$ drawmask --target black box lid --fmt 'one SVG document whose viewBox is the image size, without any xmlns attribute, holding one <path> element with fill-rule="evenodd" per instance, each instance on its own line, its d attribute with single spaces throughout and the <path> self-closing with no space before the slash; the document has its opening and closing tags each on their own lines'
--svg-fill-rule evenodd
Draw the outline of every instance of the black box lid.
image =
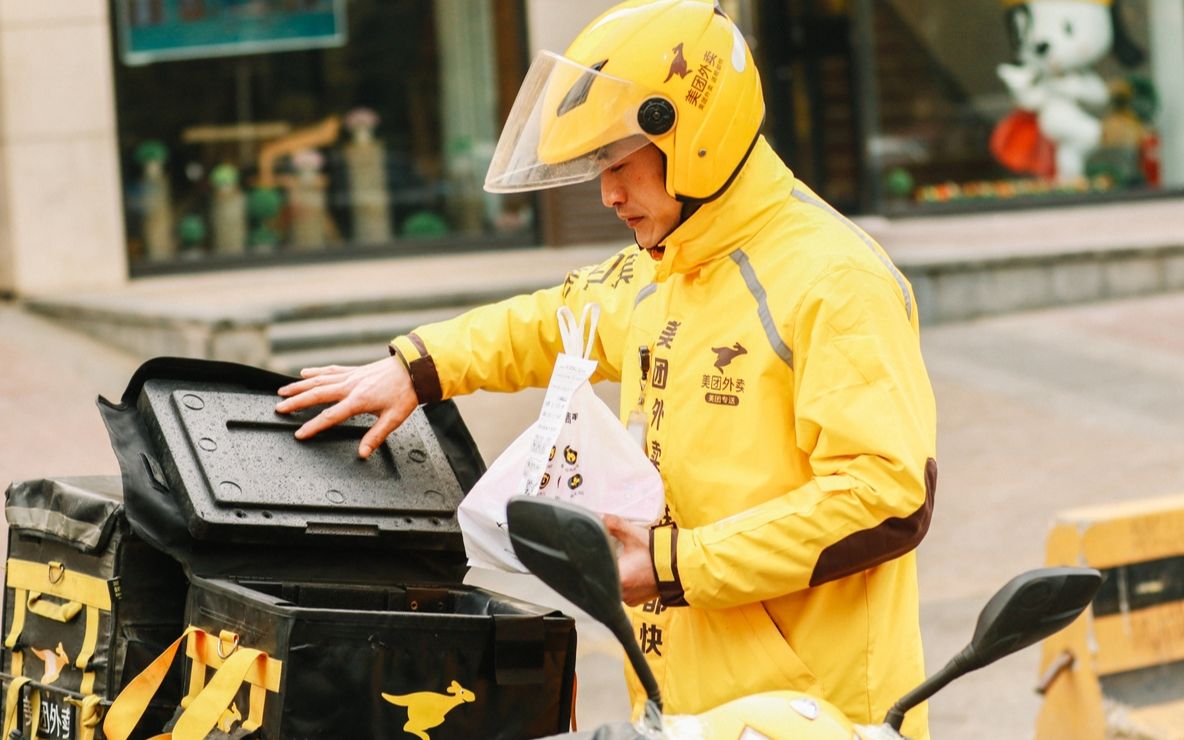
<svg viewBox="0 0 1184 740">
<path fill-rule="evenodd" d="M 451 402 L 417 409 L 365 462 L 355 456 L 359 440 L 375 419 L 361 415 L 302 443 L 292 433 L 320 409 L 289 415 L 276 414 L 277 388 L 295 379 L 246 366 L 210 361 L 157 358 L 139 368 L 119 405 L 98 399 L 123 474 L 129 521 L 137 533 L 190 564 L 219 551 L 236 550 L 241 560 L 241 544 L 268 545 L 272 555 L 285 549 L 353 550 L 358 547 L 457 555 L 464 551 L 455 509 L 484 468 L 474 443 Z M 197 565 L 195 569 L 211 574 L 225 569 Z"/>
</svg>

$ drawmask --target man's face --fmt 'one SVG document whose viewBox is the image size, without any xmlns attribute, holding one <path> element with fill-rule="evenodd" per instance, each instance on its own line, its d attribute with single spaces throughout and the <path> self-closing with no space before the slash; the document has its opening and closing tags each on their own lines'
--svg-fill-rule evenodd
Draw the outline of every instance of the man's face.
<svg viewBox="0 0 1184 740">
<path fill-rule="evenodd" d="M 680 223 L 681 203 L 666 193 L 663 159 L 660 150 L 652 144 L 648 144 L 603 171 L 600 176 L 602 201 L 605 206 L 614 209 L 617 215 L 634 233 L 639 247 L 652 249 Z"/>
</svg>

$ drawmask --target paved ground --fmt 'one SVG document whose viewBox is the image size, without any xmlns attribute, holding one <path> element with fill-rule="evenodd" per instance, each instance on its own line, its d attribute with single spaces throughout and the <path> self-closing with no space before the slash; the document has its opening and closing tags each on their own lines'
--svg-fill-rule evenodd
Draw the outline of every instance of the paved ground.
<svg viewBox="0 0 1184 740">
<path fill-rule="evenodd" d="M 924 333 L 925 353 L 938 398 L 940 419 L 938 506 L 932 528 L 920 551 L 923 631 L 931 670 L 961 648 L 971 633 L 979 607 L 1009 576 L 1042 563 L 1045 532 L 1054 513 L 1069 506 L 1184 492 L 1184 293 L 1167 296 L 1027 314 L 935 328 Z M 139 360 L 0 303 L 0 420 L 0 482 L 30 476 L 117 473 L 94 403 L 96 393 L 117 397 Z M 1030 688 L 1035 682 L 1037 652 L 1032 648 L 949 686 L 931 702 L 935 738 L 1030 738 L 1038 703 Z M 620 659 L 602 631 L 582 630 L 580 724 L 621 717 L 625 711 L 619 681 Z M 509 396 L 485 394 L 462 400 L 462 408 L 486 456 L 492 458 L 529 420 L 538 407 L 538 393 Z M 498 587 L 544 599 L 542 588 L 530 582 L 495 580 Z"/>
</svg>

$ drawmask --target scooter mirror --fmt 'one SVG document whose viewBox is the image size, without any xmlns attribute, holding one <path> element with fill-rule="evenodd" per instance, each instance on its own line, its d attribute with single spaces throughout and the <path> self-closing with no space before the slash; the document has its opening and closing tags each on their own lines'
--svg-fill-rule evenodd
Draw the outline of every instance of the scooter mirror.
<svg viewBox="0 0 1184 740">
<path fill-rule="evenodd" d="M 514 553 L 528 569 L 547 585 L 602 623 L 611 624 L 622 615 L 619 576 L 608 535 L 600 521 L 583 509 L 553 500 L 536 497 L 517 496 L 511 499 L 507 507 L 508 528 Z"/>
<path fill-rule="evenodd" d="M 968 649 L 969 671 L 981 667 L 1028 646 L 1066 627 L 1091 603 L 1101 584 L 1101 574 L 1095 569 L 1076 567 L 1040 569 L 1019 575 L 1006 584 L 985 606 L 981 612 Z"/>
<path fill-rule="evenodd" d="M 1101 584 L 1101 575 L 1096 569 L 1079 567 L 1055 567 L 1029 571 L 1013 578 L 990 599 L 980 613 L 974 634 L 969 644 L 940 670 L 903 698 L 891 709 L 885 719 L 886 723 L 899 730 L 906 712 L 961 675 L 980 668 L 1049 636 L 1068 625 L 1090 604 Z"/>
<path fill-rule="evenodd" d="M 586 509 L 560 501 L 539 497 L 513 496 L 507 506 L 507 523 L 513 550 L 523 565 L 547 585 L 610 629 L 623 647 L 650 700 L 661 710 L 661 702 L 656 681 L 633 635 L 632 626 L 622 606 L 619 574 L 609 536 L 600 519 Z"/>
</svg>

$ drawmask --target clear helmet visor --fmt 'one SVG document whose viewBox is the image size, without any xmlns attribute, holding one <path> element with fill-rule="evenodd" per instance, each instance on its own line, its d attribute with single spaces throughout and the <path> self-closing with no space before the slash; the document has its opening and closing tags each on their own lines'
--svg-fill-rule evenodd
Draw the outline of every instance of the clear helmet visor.
<svg viewBox="0 0 1184 740">
<path fill-rule="evenodd" d="M 536 190 L 593 180 L 605 169 L 649 143 L 638 122 L 637 111 L 643 100 L 656 94 L 635 83 L 600 72 L 597 65 L 589 68 L 552 52 L 542 51 L 534 60 L 522 84 L 500 137 L 484 185 L 486 191 L 497 193 Z"/>
</svg>

